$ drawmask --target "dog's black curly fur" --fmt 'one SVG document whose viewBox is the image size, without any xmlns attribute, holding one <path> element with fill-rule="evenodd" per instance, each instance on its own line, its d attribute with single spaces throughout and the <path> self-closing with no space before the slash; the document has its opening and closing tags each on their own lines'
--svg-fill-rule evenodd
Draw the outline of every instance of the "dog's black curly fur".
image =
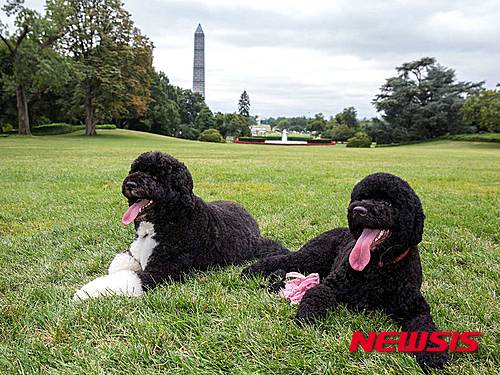
<svg viewBox="0 0 500 375">
<path fill-rule="evenodd" d="M 296 319 L 298 323 L 311 322 L 325 315 L 328 310 L 332 310 L 340 303 L 354 310 L 383 310 L 397 321 L 402 327 L 403 331 L 435 331 L 436 327 L 432 319 L 429 306 L 421 293 L 422 273 L 418 245 L 422 240 L 424 216 L 420 200 L 408 183 L 396 176 L 385 173 L 376 173 L 366 177 L 354 187 L 347 213 L 349 228 L 336 228 L 322 234 L 308 242 L 297 252 L 264 258 L 244 270 L 243 274 L 283 275 L 287 272 L 298 271 L 306 274 L 315 272 L 319 274 L 322 281 L 319 285 L 306 292 L 298 308 Z M 370 261 L 362 271 L 354 271 L 349 261 L 350 254 L 357 240 L 365 228 L 380 229 L 388 229 L 391 233 L 383 242 L 372 245 Z M 431 367 L 442 368 L 448 359 L 448 353 L 424 352 L 414 353 L 418 362 L 423 368 Z M 277 290 L 276 284 L 271 288 Z"/>
<path fill-rule="evenodd" d="M 130 206 L 139 199 L 147 199 L 154 202 L 134 220 L 136 230 L 141 221 L 151 222 L 154 226 L 156 245 L 144 270 L 137 272 L 144 289 L 148 289 L 165 280 L 179 280 L 187 273 L 194 270 L 206 270 L 212 266 L 223 266 L 231 264 L 240 264 L 252 259 L 272 254 L 282 254 L 288 252 L 278 244 L 261 236 L 258 225 L 251 215 L 242 207 L 236 203 L 225 201 L 205 202 L 193 193 L 193 180 L 186 166 L 170 155 L 159 152 L 147 152 L 139 156 L 132 164 L 130 172 L 123 182 L 122 191 Z"/>
</svg>

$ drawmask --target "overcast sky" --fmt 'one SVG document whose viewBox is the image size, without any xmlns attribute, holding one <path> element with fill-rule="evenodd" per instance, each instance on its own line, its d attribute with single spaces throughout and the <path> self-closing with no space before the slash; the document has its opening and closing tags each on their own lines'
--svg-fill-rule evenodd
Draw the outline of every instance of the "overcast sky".
<svg viewBox="0 0 500 375">
<path fill-rule="evenodd" d="M 424 56 L 435 56 L 440 64 L 456 69 L 459 80 L 486 81 L 486 87 L 494 87 L 500 80 L 500 0 L 471 1 L 451 0 L 416 1 L 252 0 L 248 1 L 232 0 L 125 0 L 125 7 L 130 12 L 136 24 L 155 44 L 154 64 L 157 69 L 165 72 L 173 84 L 186 88 L 192 88 L 193 41 L 195 28 L 200 22 L 205 33 L 206 100 L 213 111 L 236 112 L 239 96 L 245 88 L 249 94 L 251 103 L 251 114 L 263 117 L 304 115 L 312 116 L 319 111 L 329 117 L 348 106 L 355 106 L 360 117 L 376 115 L 371 101 L 387 78 L 395 74 L 394 68 L 404 62 L 414 60 Z M 44 0 L 27 0 L 26 4 L 41 8 Z"/>
</svg>

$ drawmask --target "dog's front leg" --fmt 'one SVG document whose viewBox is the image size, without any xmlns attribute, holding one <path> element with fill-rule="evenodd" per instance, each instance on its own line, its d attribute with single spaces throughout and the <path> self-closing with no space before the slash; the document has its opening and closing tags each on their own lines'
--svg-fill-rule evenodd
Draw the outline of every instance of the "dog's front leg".
<svg viewBox="0 0 500 375">
<path fill-rule="evenodd" d="M 424 351 L 413 353 L 417 362 L 425 372 L 428 368 L 443 368 L 448 361 L 448 354 L 446 351 L 442 352 L 430 352 L 426 350 L 435 346 L 437 346 L 431 343 L 428 343 Z M 429 334 L 437 330 L 437 328 L 430 313 L 421 313 L 423 314 L 416 315 L 402 321 L 401 323 L 403 332 L 428 332 Z"/>
<path fill-rule="evenodd" d="M 143 291 L 142 282 L 137 273 L 129 270 L 124 270 L 104 276 L 99 277 L 85 285 L 76 292 L 73 298 L 75 300 L 85 300 L 98 297 L 112 295 L 124 295 L 134 297 L 142 295 Z"/>
<path fill-rule="evenodd" d="M 140 263 L 135 259 L 129 251 L 124 251 L 126 252 L 119 253 L 115 256 L 108 269 L 108 274 L 112 274 L 124 270 L 128 270 L 137 272 L 142 270 Z"/>
<path fill-rule="evenodd" d="M 429 306 L 425 299 L 419 292 L 411 296 L 406 295 L 404 300 L 399 301 L 396 308 L 390 313 L 401 326 L 404 332 L 429 332 L 427 333 L 435 332 L 437 328 L 432 318 Z M 413 353 L 420 367 L 425 371 L 429 368 L 442 368 L 448 361 L 448 352 L 430 352 L 426 350 L 436 345 L 428 342 L 424 351 Z"/>
<path fill-rule="evenodd" d="M 328 283 L 322 283 L 307 291 L 300 302 L 295 319 L 298 325 L 303 325 L 306 323 L 312 323 L 316 320 L 325 316 L 328 311 L 333 309 L 338 305 L 334 290 Z"/>
</svg>

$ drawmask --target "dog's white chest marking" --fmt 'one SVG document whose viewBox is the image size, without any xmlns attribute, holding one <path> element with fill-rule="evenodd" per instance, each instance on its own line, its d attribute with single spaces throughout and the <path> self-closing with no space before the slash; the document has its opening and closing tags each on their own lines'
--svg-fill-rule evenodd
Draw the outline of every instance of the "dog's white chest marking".
<svg viewBox="0 0 500 375">
<path fill-rule="evenodd" d="M 146 267 L 149 259 L 153 251 L 157 244 L 153 237 L 154 237 L 155 233 L 153 224 L 149 222 L 141 222 L 137 230 L 137 237 L 130 246 L 130 253 L 140 264 L 143 271 Z"/>
</svg>

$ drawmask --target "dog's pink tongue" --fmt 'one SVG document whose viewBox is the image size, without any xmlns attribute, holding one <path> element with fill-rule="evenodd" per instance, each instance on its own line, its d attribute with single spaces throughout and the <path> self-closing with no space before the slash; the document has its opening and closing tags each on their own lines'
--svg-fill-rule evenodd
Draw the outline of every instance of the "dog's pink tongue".
<svg viewBox="0 0 500 375">
<path fill-rule="evenodd" d="M 352 268 L 357 271 L 362 271 L 366 267 L 370 260 L 371 254 L 371 246 L 381 231 L 378 229 L 364 229 L 361 235 L 358 239 L 355 245 L 350 254 L 349 258 L 349 262 Z"/>
<path fill-rule="evenodd" d="M 149 200 L 145 199 L 141 199 L 135 203 L 130 206 L 124 214 L 122 218 L 122 223 L 126 225 L 127 225 L 133 222 L 138 215 L 141 209 L 149 203 Z"/>
</svg>

